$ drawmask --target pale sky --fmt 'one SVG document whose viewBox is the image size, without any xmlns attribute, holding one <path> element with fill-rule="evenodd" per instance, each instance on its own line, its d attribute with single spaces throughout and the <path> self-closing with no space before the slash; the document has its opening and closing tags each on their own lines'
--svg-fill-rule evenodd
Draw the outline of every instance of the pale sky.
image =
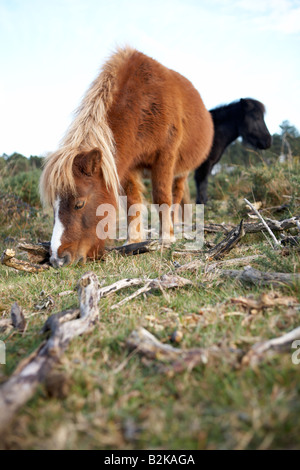
<svg viewBox="0 0 300 470">
<path fill-rule="evenodd" d="M 279 126 L 286 119 L 300 131 L 300 0 L 0 0 L 0 154 L 18 152 L 27 156 L 44 154 L 56 149 L 72 118 L 72 114 L 79 104 L 82 96 L 97 74 L 102 64 L 117 46 L 128 44 L 134 47 L 187 77 L 199 91 L 208 109 L 244 97 L 251 97 L 262 101 L 267 109 L 266 122 L 272 134 L 280 131 Z"/>
</svg>

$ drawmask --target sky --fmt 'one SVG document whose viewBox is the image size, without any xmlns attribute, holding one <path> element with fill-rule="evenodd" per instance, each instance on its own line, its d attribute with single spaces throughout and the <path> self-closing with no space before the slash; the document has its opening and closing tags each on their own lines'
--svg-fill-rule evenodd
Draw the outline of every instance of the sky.
<svg viewBox="0 0 300 470">
<path fill-rule="evenodd" d="M 72 119 L 73 114 L 89 85 L 99 72 L 101 66 L 118 46 L 129 45 L 152 57 L 188 78 L 199 91 L 207 109 L 242 98 L 250 97 L 263 101 L 267 110 L 265 119 L 271 133 L 280 132 L 280 124 L 286 119 L 300 131 L 300 0 L 0 0 L 0 155 L 16 152 L 26 155 L 43 155 L 57 148 Z"/>
</svg>

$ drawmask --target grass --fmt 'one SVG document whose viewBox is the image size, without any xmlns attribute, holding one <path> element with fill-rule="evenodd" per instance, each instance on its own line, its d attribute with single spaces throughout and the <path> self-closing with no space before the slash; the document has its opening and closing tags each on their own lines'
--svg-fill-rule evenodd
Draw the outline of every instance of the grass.
<svg viewBox="0 0 300 470">
<path fill-rule="evenodd" d="M 69 393 L 63 398 L 50 398 L 44 386 L 40 386 L 36 394 L 19 412 L 6 433 L 1 447 L 11 449 L 294 449 L 299 449 L 300 424 L 298 419 L 300 408 L 299 366 L 292 364 L 291 354 L 278 356 L 265 362 L 256 369 L 234 367 L 226 357 L 171 377 L 158 372 L 155 362 L 144 361 L 136 354 L 129 355 L 125 343 L 131 331 L 141 324 L 164 342 L 169 344 L 171 335 L 177 328 L 183 331 L 183 340 L 177 347 L 184 348 L 218 345 L 247 349 L 257 341 L 278 336 L 299 325 L 297 307 L 272 307 L 251 315 L 229 301 L 234 297 L 251 295 L 258 298 L 261 293 L 274 291 L 273 287 L 254 287 L 200 272 L 182 274 L 193 281 L 193 286 L 168 292 L 164 296 L 160 291 L 135 299 L 116 310 L 110 310 L 111 306 L 135 290 L 127 289 L 100 301 L 100 320 L 93 332 L 72 341 L 56 371 L 66 375 L 70 384 Z M 17 301 L 22 307 L 28 322 L 26 330 L 23 334 L 14 331 L 0 337 L 6 343 L 7 365 L 0 365 L 0 382 L 6 381 L 19 362 L 37 348 L 43 339 L 39 331 L 49 315 L 77 305 L 77 293 L 59 298 L 59 292 L 75 289 L 78 280 L 85 271 L 94 270 L 100 282 L 107 285 L 125 277 L 155 277 L 174 270 L 173 259 L 183 263 L 195 258 L 195 254 L 179 259 L 167 251 L 125 258 L 110 253 L 104 261 L 37 274 L 25 274 L 0 265 L 0 318 L 8 318 L 12 302 Z M 226 192 L 221 192 L 222 174 L 210 180 L 209 192 L 212 202 L 205 212 L 205 219 L 216 222 L 238 222 L 245 208 L 236 201 L 245 197 L 262 202 L 264 208 L 287 202 L 283 195 L 291 196 L 292 205 L 280 218 L 299 214 L 299 193 L 300 171 L 299 162 L 295 161 L 292 166 L 284 165 L 277 168 L 248 168 L 227 176 Z M 0 225 L 0 249 L 14 244 L 10 238 L 49 239 L 51 235 L 51 214 L 33 213 L 26 207 L 8 216 L 5 211 L 6 204 L 2 206 Z M 265 258 L 252 263 L 253 267 L 268 271 L 299 272 L 299 256 L 296 252 L 284 258 L 274 253 L 262 234 L 248 234 L 226 258 L 232 258 L 255 254 L 265 254 Z M 54 298 L 54 306 L 38 311 L 35 305 L 42 301 L 41 291 Z M 285 287 L 275 288 L 280 294 L 296 296 L 300 303 L 299 286 Z M 255 174 L 261 176 L 261 186 L 258 192 Z M 241 316 L 223 316 L 232 312 L 240 312 Z"/>
</svg>

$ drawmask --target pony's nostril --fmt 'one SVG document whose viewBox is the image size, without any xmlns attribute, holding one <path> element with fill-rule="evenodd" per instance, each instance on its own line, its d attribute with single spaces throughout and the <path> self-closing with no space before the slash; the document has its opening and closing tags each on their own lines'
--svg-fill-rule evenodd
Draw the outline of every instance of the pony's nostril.
<svg viewBox="0 0 300 470">
<path fill-rule="evenodd" d="M 70 264 L 71 262 L 71 255 L 68 253 L 66 253 L 63 258 L 62 260 L 63 260 L 62 266 L 66 266 Z"/>
<path fill-rule="evenodd" d="M 55 268 L 59 268 L 63 266 L 64 262 L 64 260 L 59 258 L 56 258 L 52 256 L 50 258 L 50 262 L 53 267 Z"/>
<path fill-rule="evenodd" d="M 51 265 L 55 268 L 61 268 L 61 267 L 69 265 L 71 262 L 71 255 L 68 253 L 61 257 L 50 256 L 50 261 Z"/>
</svg>

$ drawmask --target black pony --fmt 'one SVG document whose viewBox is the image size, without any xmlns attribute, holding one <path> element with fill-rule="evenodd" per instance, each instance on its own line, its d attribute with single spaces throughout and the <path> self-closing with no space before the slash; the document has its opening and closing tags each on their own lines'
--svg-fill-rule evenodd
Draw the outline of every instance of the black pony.
<svg viewBox="0 0 300 470">
<path fill-rule="evenodd" d="M 214 138 L 212 147 L 208 157 L 196 170 L 194 175 L 197 191 L 196 204 L 205 204 L 207 201 L 207 190 L 208 178 L 214 165 L 219 161 L 228 145 L 241 136 L 243 138 L 243 142 L 256 149 L 268 149 L 271 145 L 272 139 L 264 121 L 265 106 L 260 102 L 253 99 L 241 99 L 238 101 L 210 110 L 214 124 Z"/>
</svg>

